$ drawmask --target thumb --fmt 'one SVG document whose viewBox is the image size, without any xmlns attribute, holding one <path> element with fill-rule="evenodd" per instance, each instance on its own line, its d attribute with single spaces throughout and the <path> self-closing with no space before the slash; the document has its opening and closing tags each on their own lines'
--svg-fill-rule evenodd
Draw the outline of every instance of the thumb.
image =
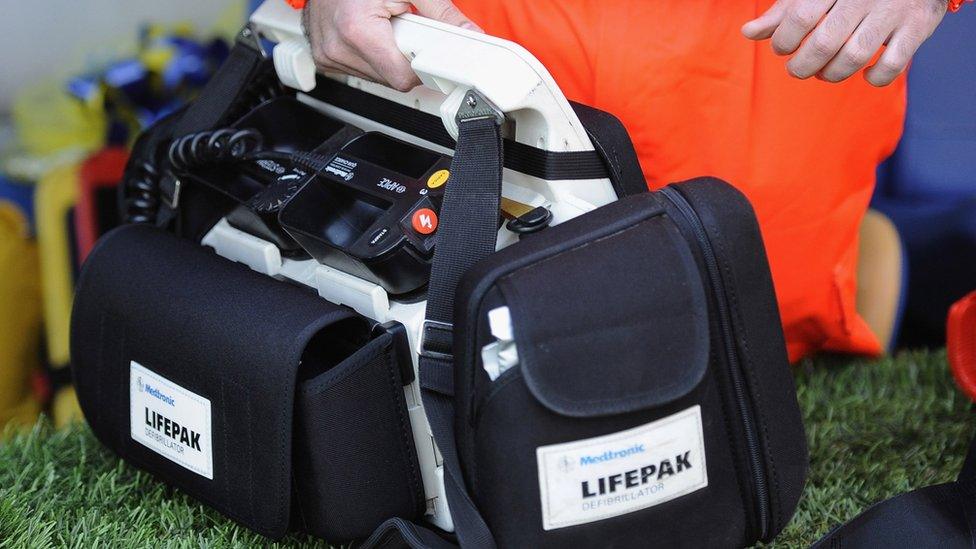
<svg viewBox="0 0 976 549">
<path fill-rule="evenodd" d="M 753 40 L 762 40 L 770 37 L 782 21 L 786 13 L 787 0 L 778 0 L 775 4 L 768 9 L 765 13 L 743 25 L 741 31 L 744 36 Z"/>
<path fill-rule="evenodd" d="M 413 0 L 412 2 L 420 15 L 456 26 L 480 32 L 484 32 L 481 28 L 474 23 L 468 18 L 449 0 Z"/>
</svg>

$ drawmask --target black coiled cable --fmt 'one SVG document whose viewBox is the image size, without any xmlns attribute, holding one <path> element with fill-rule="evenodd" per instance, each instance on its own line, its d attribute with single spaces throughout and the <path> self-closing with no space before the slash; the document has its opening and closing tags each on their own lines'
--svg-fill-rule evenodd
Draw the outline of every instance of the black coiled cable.
<svg viewBox="0 0 976 549">
<path fill-rule="evenodd" d="M 257 130 L 250 128 L 242 129 L 223 128 L 189 134 L 176 139 L 169 146 L 167 156 L 172 171 L 185 171 L 197 167 L 203 167 L 228 162 L 235 162 L 247 159 L 251 155 L 261 150 L 263 145 L 263 137 Z"/>
<path fill-rule="evenodd" d="M 263 145 L 263 137 L 256 129 L 247 129 L 221 128 L 214 130 L 192 133 L 173 140 L 168 147 L 167 156 L 169 163 L 167 169 L 174 172 L 186 171 L 196 167 L 203 167 L 224 162 L 234 162 L 247 159 L 259 151 Z M 147 160 L 140 163 L 126 173 L 124 188 L 124 217 L 126 223 L 151 223 L 155 222 L 160 202 L 160 180 L 162 175 L 153 162 Z"/>
<path fill-rule="evenodd" d="M 159 184 L 162 174 L 152 161 L 146 161 L 128 169 L 122 187 L 124 194 L 124 218 L 126 223 L 150 223 L 155 222 L 160 201 L 159 196 Z M 269 63 L 235 101 L 235 105 L 224 114 L 224 120 L 236 120 L 262 103 L 291 92 L 279 82 L 273 69 Z M 224 157 L 213 157 L 211 152 L 203 153 L 202 146 L 198 153 L 189 154 L 193 137 L 199 134 L 192 134 L 178 139 L 171 143 L 171 148 L 176 142 L 189 138 L 190 142 L 180 146 L 174 153 L 183 152 L 183 158 L 189 160 L 197 158 L 204 159 L 220 160 Z M 253 148 L 240 154 L 248 154 L 260 148 L 261 142 Z M 190 167 L 187 163 L 182 165 L 183 169 Z M 236 149 L 232 143 L 229 149 Z"/>
<path fill-rule="evenodd" d="M 158 190 L 159 174 L 152 162 L 143 162 L 135 166 L 131 176 L 126 177 L 125 184 L 125 223 L 154 223 L 159 203 Z"/>
</svg>

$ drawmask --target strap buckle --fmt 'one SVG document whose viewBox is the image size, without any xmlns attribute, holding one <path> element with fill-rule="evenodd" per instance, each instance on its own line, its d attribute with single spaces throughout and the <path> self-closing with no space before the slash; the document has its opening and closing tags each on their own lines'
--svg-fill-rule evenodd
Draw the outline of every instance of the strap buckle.
<svg viewBox="0 0 976 549">
<path fill-rule="evenodd" d="M 476 90 L 471 88 L 466 93 L 456 114 L 456 121 L 459 127 L 462 122 L 468 122 L 483 119 L 492 119 L 500 126 L 504 123 L 505 117 L 503 112 L 490 101 Z"/>
<path fill-rule="evenodd" d="M 453 340 L 453 324 L 450 323 L 426 319 L 422 326 L 421 336 L 419 346 L 419 357 L 449 361 L 453 361 L 453 353 L 450 351 Z M 438 333 L 440 337 L 434 337 L 431 342 L 431 336 Z M 440 348 L 431 348 L 432 345 Z"/>
<path fill-rule="evenodd" d="M 263 46 L 260 37 L 250 23 L 248 23 L 238 32 L 235 40 L 237 44 L 241 44 L 254 50 L 263 57 L 269 57 Z"/>
<path fill-rule="evenodd" d="M 182 182 L 179 178 L 170 174 L 166 174 L 160 184 L 159 189 L 161 201 L 171 209 L 175 210 L 179 207 Z"/>
</svg>

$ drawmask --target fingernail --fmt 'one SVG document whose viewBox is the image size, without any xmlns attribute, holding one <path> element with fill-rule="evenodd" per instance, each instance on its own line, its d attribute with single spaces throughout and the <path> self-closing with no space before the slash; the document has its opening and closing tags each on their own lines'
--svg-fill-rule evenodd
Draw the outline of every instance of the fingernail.
<svg viewBox="0 0 976 549">
<path fill-rule="evenodd" d="M 478 30 L 478 27 L 471 22 L 470 21 L 466 21 L 462 23 L 461 23 L 460 27 L 463 28 L 471 30 Z"/>
</svg>

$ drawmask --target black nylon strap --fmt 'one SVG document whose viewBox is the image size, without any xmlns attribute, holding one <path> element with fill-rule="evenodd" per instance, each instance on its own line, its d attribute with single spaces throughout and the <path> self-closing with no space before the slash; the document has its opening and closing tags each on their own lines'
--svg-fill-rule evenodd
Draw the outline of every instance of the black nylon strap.
<svg viewBox="0 0 976 549">
<path fill-rule="evenodd" d="M 313 97 L 333 106 L 359 115 L 447 148 L 454 148 L 454 140 L 445 129 L 439 117 L 415 109 L 365 92 L 320 75 L 315 88 L 309 94 Z M 504 166 L 515 171 L 547 180 L 576 180 L 609 178 L 616 182 L 615 174 L 610 171 L 598 151 L 555 152 L 537 148 L 509 139 L 504 139 Z"/>
<path fill-rule="evenodd" d="M 459 543 L 465 548 L 492 549 L 495 545 L 492 535 L 466 490 L 456 451 L 454 427 L 452 332 L 454 292 L 463 274 L 475 263 L 493 252 L 496 244 L 499 218 L 503 160 L 502 141 L 499 121 L 489 116 L 459 121 L 459 134 L 440 213 L 440 224 L 428 291 L 425 328 L 422 338 L 419 371 L 424 409 L 443 461 L 445 490 Z M 428 544 L 417 532 L 430 532 L 419 525 L 387 521 L 363 546 L 372 548 L 411 547 L 439 547 L 443 539 L 437 538 L 437 544 Z"/>
<path fill-rule="evenodd" d="M 253 73 L 264 58 L 257 46 L 250 29 L 245 28 L 224 62 L 200 93 L 173 129 L 171 135 L 178 136 L 215 127 L 221 122 L 239 96 L 247 89 Z"/>
<path fill-rule="evenodd" d="M 454 397 L 454 374 L 452 361 L 445 359 L 438 360 L 433 359 L 426 362 L 425 375 L 422 380 L 424 390 L 432 391 L 447 397 Z"/>
<path fill-rule="evenodd" d="M 381 549 L 455 549 L 457 545 L 439 536 L 432 531 L 400 518 L 393 518 L 387 520 L 376 529 L 372 535 L 359 546 L 360 548 Z"/>
<path fill-rule="evenodd" d="M 570 102 L 580 122 L 586 130 L 595 149 L 604 160 L 610 172 L 610 179 L 618 198 L 648 192 L 647 183 L 630 137 L 622 122 L 611 114 L 579 103 Z"/>
<path fill-rule="evenodd" d="M 440 225 L 428 292 L 426 319 L 419 364 L 423 403 L 436 442 L 443 458 L 445 489 L 459 540 L 463 547 L 493 548 L 495 544 L 489 529 L 466 491 L 456 451 L 454 428 L 452 332 L 448 328 L 453 321 L 454 294 L 461 277 L 474 264 L 494 252 L 497 238 L 502 178 L 503 153 L 499 121 L 492 118 L 480 118 L 469 120 L 459 120 L 459 135 L 440 214 Z"/>
<path fill-rule="evenodd" d="M 248 84 L 265 57 L 260 50 L 253 32 L 246 27 L 238 34 L 238 39 L 225 61 L 196 98 L 186 109 L 177 121 L 165 132 L 160 132 L 150 144 L 153 150 L 171 138 L 215 127 L 225 119 L 240 96 L 248 89 Z M 168 226 L 176 216 L 176 209 L 171 207 L 178 195 L 175 178 L 163 178 L 159 188 L 162 199 L 155 224 L 161 227 Z"/>
<path fill-rule="evenodd" d="M 459 136 L 450 170 L 452 176 L 448 181 L 439 215 L 440 222 L 428 293 L 426 319 L 449 324 L 453 321 L 453 303 L 455 289 L 463 274 L 475 263 L 492 253 L 495 248 L 498 229 L 502 175 L 501 161 L 502 155 L 500 128 L 494 120 L 487 118 L 459 122 Z M 437 343 L 446 343 L 449 348 L 451 341 Z"/>
<path fill-rule="evenodd" d="M 886 549 L 893 547 L 942 548 L 976 548 L 976 439 L 975 437 L 958 478 L 955 482 L 925 487 L 902 494 L 876 504 L 847 523 L 835 528 L 816 543 L 813 549 L 855 548 Z"/>
</svg>

